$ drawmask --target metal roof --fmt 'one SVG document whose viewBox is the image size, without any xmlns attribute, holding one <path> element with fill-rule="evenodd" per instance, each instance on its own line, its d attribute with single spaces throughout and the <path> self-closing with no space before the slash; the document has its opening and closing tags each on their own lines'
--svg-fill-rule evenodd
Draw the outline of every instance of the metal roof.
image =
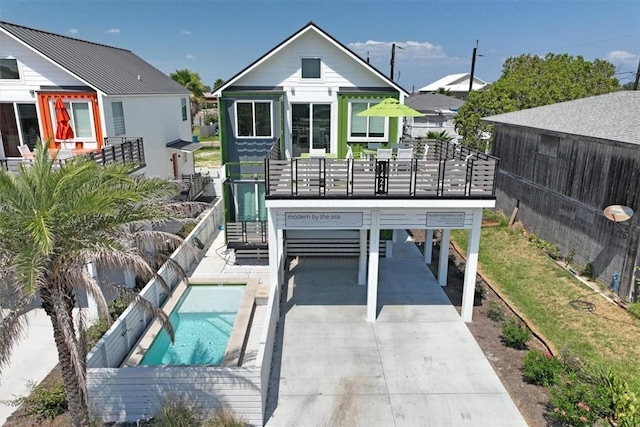
<svg viewBox="0 0 640 427">
<path fill-rule="evenodd" d="M 469 85 L 470 73 L 460 73 L 458 74 L 454 74 L 448 75 L 419 89 L 419 92 L 427 92 L 436 91 L 441 88 L 448 89 L 454 92 L 469 92 Z M 473 90 L 479 90 L 485 87 L 488 83 L 484 81 L 476 76 L 474 76 Z"/>
<path fill-rule="evenodd" d="M 168 76 L 128 50 L 73 38 L 26 27 L 6 22 L 0 21 L 0 30 L 55 63 L 75 76 L 89 86 L 108 95 L 189 94 L 189 91 L 174 81 Z"/>
<path fill-rule="evenodd" d="M 640 144 L 640 91 L 621 91 L 612 93 L 580 99 L 483 118 L 483 121 L 500 124 L 504 124 L 590 137 L 633 144 Z"/>
<path fill-rule="evenodd" d="M 464 101 L 453 97 L 435 93 L 426 93 L 424 94 L 414 94 L 405 99 L 405 104 L 421 112 L 437 112 L 445 110 L 455 110 L 461 107 L 464 103 Z"/>
</svg>

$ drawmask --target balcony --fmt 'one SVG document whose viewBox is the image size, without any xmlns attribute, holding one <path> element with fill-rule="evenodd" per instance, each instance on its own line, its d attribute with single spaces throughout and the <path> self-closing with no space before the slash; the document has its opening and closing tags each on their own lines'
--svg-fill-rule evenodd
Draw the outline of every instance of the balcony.
<svg viewBox="0 0 640 427">
<path fill-rule="evenodd" d="M 265 161 L 266 199 L 403 199 L 407 198 L 434 199 L 495 199 L 495 187 L 498 159 L 489 155 L 445 142 L 429 143 L 427 154 L 408 160 L 393 159 L 388 160 L 366 159 L 337 159 L 321 158 L 281 160 L 270 156 Z"/>
<path fill-rule="evenodd" d="M 145 167 L 144 145 L 142 138 L 105 138 L 105 143 L 102 149 L 93 151 L 79 150 L 72 150 L 70 157 L 54 160 L 54 167 L 59 167 L 74 157 L 86 156 L 101 165 L 117 163 L 127 163 L 135 165 L 131 172 Z M 32 161 L 30 158 L 17 158 L 10 158 L 0 159 L 0 169 L 14 173 L 18 173 L 20 165 L 28 166 Z"/>
</svg>

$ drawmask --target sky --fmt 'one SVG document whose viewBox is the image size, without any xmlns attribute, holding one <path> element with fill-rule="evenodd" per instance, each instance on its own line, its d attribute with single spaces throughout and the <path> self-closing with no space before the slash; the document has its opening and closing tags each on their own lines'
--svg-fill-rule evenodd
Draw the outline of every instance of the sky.
<svg viewBox="0 0 640 427">
<path fill-rule="evenodd" d="M 369 55 L 371 64 L 384 74 L 389 75 L 392 42 L 396 44 L 394 80 L 410 92 L 450 74 L 470 72 L 472 52 L 477 42 L 476 76 L 489 82 L 499 79 L 505 58 L 525 54 L 565 53 L 591 60 L 597 58 L 610 60 L 616 67 L 617 78 L 623 83 L 633 81 L 640 59 L 640 0 L 477 0 L 473 1 L 441 0 L 344 0 L 340 1 L 318 0 L 135 0 L 123 1 L 101 0 L 0 0 L 0 20 L 130 50 L 166 74 L 185 67 L 200 74 L 204 84 L 212 86 L 216 79 L 227 80 L 311 21 L 364 58 Z"/>
</svg>

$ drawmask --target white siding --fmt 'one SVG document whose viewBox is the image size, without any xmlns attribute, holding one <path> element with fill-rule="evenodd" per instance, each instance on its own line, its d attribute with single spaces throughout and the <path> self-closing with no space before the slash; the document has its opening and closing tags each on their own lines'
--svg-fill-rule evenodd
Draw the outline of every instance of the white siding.
<svg viewBox="0 0 640 427">
<path fill-rule="evenodd" d="M 284 49 L 266 61 L 250 73 L 238 80 L 235 85 L 244 86 L 282 86 L 286 88 L 296 87 L 296 97 L 299 89 L 318 90 L 326 92 L 328 87 L 335 89 L 339 87 L 385 87 L 389 84 L 365 68 L 333 44 L 322 37 L 313 32 L 309 31 L 292 42 Z M 300 57 L 322 57 L 323 76 L 322 81 L 310 82 L 302 81 L 299 77 Z"/>
<path fill-rule="evenodd" d="M 187 95 L 156 95 L 152 96 L 106 96 L 102 98 L 104 125 L 105 136 L 114 136 L 115 132 L 111 102 L 122 102 L 125 120 L 126 136 L 133 137 L 142 137 L 144 142 L 145 157 L 147 166 L 142 172 L 146 175 L 173 178 L 173 166 L 171 160 L 172 151 L 166 148 L 166 144 L 177 139 L 191 141 L 191 124 L 190 120 L 183 121 L 181 111 L 181 98 L 189 99 Z M 179 173 L 194 174 L 193 153 L 181 153 L 179 159 Z"/>
<path fill-rule="evenodd" d="M 3 102 L 11 101 L 16 102 L 36 102 L 35 96 L 30 94 L 30 90 L 39 90 L 41 86 L 76 86 L 85 84 L 60 67 L 3 33 L 0 33 L 0 57 L 4 58 L 11 56 L 17 59 L 21 78 L 20 80 L 0 80 L 0 101 Z"/>
</svg>

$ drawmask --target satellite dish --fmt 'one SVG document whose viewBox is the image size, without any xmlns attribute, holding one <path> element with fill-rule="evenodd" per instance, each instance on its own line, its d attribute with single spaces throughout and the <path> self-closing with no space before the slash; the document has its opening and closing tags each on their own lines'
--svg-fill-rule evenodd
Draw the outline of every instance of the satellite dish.
<svg viewBox="0 0 640 427">
<path fill-rule="evenodd" d="M 611 205 L 604 209 L 604 216 L 608 219 L 614 222 L 621 222 L 629 220 L 634 214 L 634 211 L 629 207 L 622 205 Z"/>
</svg>

